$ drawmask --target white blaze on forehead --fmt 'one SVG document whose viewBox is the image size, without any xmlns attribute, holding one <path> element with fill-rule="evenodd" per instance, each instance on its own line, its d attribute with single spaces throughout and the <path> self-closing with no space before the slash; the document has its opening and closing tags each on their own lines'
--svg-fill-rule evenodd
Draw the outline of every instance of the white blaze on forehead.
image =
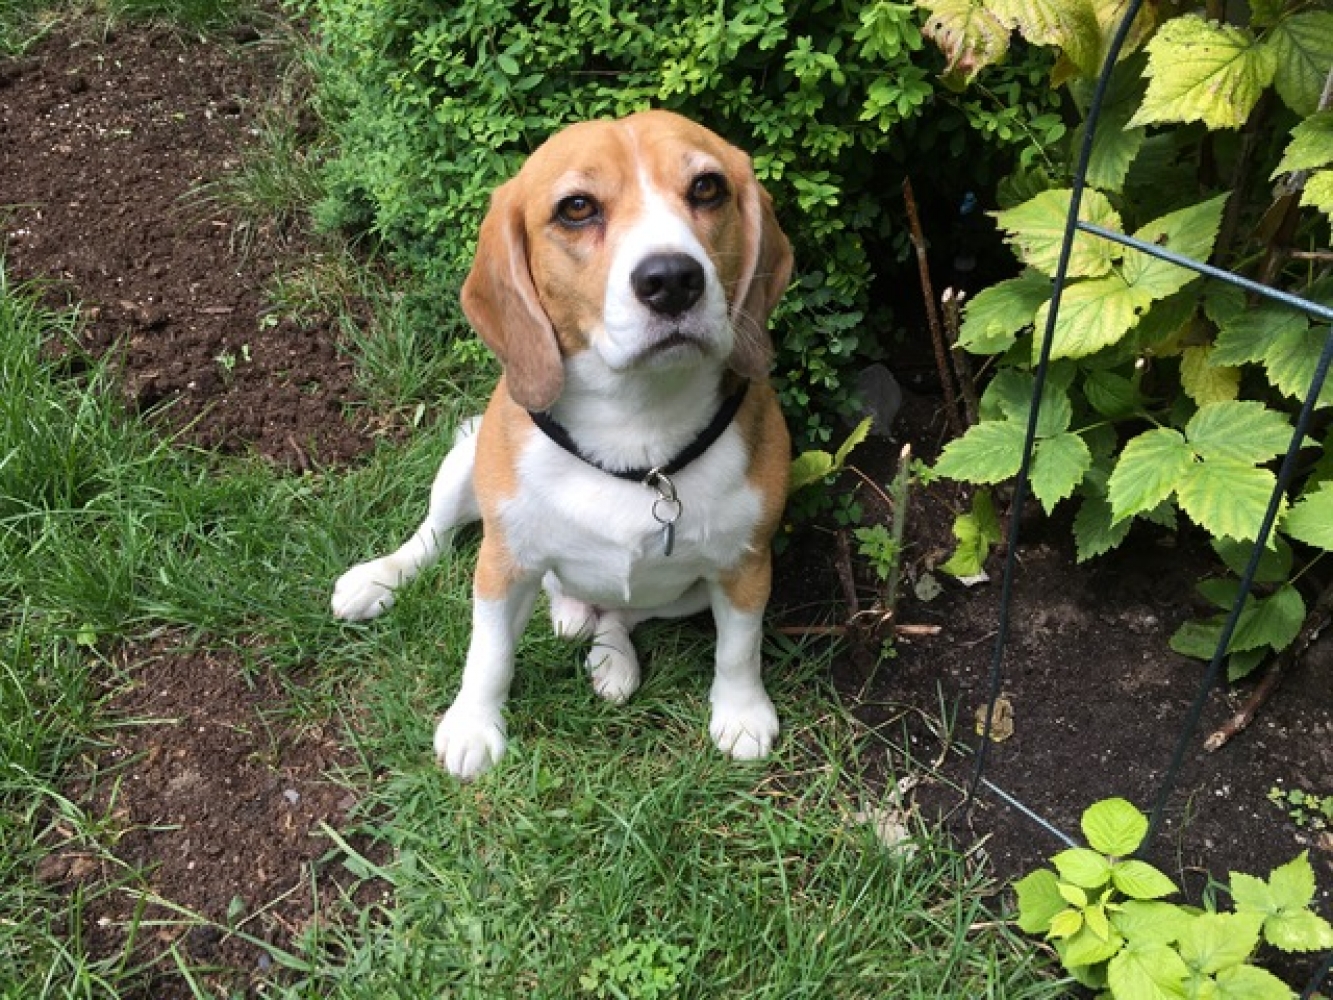
<svg viewBox="0 0 1333 1000">
<path fill-rule="evenodd" d="M 706 278 L 705 290 L 700 302 L 684 315 L 669 320 L 670 327 L 706 343 L 729 349 L 730 332 L 724 290 L 707 249 L 701 243 L 686 213 L 684 193 L 665 192 L 641 167 L 638 174 L 641 201 L 637 217 L 627 223 L 613 247 L 611 264 L 608 270 L 604 314 L 604 339 L 596 346 L 612 369 L 628 364 L 663 334 L 664 320 L 637 299 L 630 280 L 635 268 L 649 255 L 664 253 L 685 253 L 699 263 Z M 702 154 L 691 156 L 702 165 L 685 176 L 690 178 L 708 170 L 713 161 Z"/>
</svg>

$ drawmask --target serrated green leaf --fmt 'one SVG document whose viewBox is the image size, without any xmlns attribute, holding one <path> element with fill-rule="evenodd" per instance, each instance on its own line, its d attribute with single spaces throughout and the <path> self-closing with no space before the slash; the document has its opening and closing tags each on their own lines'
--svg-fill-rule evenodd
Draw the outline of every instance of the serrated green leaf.
<svg viewBox="0 0 1333 1000">
<path fill-rule="evenodd" d="M 1204 286 L 1203 301 L 1204 314 L 1216 325 L 1221 328 L 1245 311 L 1247 306 L 1247 296 L 1245 291 L 1240 287 L 1217 280 L 1209 280 Z"/>
<path fill-rule="evenodd" d="M 918 0 L 918 5 L 930 12 L 921 33 L 934 42 L 946 58 L 944 78 L 964 86 L 972 82 L 980 71 L 1003 60 L 1008 51 L 1010 29 L 985 7 L 968 0 Z"/>
<path fill-rule="evenodd" d="M 1092 454 L 1079 434 L 1066 432 L 1049 438 L 1039 439 L 1036 443 L 1031 469 L 1031 482 L 1033 493 L 1049 515 L 1058 503 L 1073 493 L 1092 464 Z"/>
<path fill-rule="evenodd" d="M 799 454 L 792 462 L 790 472 L 789 493 L 794 493 L 798 490 L 821 481 L 833 472 L 834 466 L 833 458 L 827 451 L 811 450 Z"/>
<path fill-rule="evenodd" d="M 1229 890 L 1235 904 L 1237 912 L 1254 912 L 1266 915 L 1277 912 L 1277 906 L 1267 881 L 1246 873 L 1233 872 L 1229 874 Z"/>
<path fill-rule="evenodd" d="M 1137 850 L 1148 830 L 1148 819 L 1138 808 L 1123 798 L 1112 797 L 1093 804 L 1084 811 L 1080 821 L 1081 830 L 1094 850 L 1110 856 L 1124 857 Z"/>
<path fill-rule="evenodd" d="M 950 559 L 939 567 L 942 571 L 958 577 L 973 576 L 981 572 L 991 547 L 1002 538 L 999 522 L 989 491 L 981 490 L 976 493 L 973 499 L 970 513 L 956 518 L 952 530 L 958 544 Z"/>
<path fill-rule="evenodd" d="M 1016 26 L 1025 39 L 1035 44 L 1056 47 L 1087 76 L 1095 76 L 1099 68 L 1098 59 L 1101 43 L 1101 32 L 1092 5 L 1086 0 L 996 0 L 990 6 L 1006 23 Z"/>
<path fill-rule="evenodd" d="M 1222 970 L 1217 974 L 1215 982 L 1217 987 L 1216 1000 L 1290 1000 L 1293 992 L 1284 982 L 1265 970 L 1251 965 L 1240 965 Z"/>
<path fill-rule="evenodd" d="M 1227 660 L 1227 679 L 1232 682 L 1242 679 L 1258 667 L 1271 652 L 1267 647 L 1251 650 L 1232 653 Z"/>
<path fill-rule="evenodd" d="M 1086 496 L 1073 522 L 1073 531 L 1076 544 L 1076 562 L 1081 563 L 1112 550 L 1120 545 L 1128 535 L 1133 523 L 1129 517 L 1113 524 L 1110 503 L 1101 495 Z"/>
<path fill-rule="evenodd" d="M 1267 918 L 1264 923 L 1264 937 L 1271 944 L 1284 951 L 1293 952 L 1321 951 L 1333 947 L 1333 928 L 1326 920 L 1310 910 L 1300 910 L 1293 912 L 1286 912 Z"/>
<path fill-rule="evenodd" d="M 1204 621 L 1188 621 L 1182 624 L 1169 639 L 1169 645 L 1172 650 L 1182 655 L 1205 661 L 1211 661 L 1216 651 L 1224 623 L 1221 615 Z"/>
<path fill-rule="evenodd" d="M 1241 580 L 1225 579 L 1201 580 L 1193 587 L 1208 599 L 1208 603 L 1225 611 L 1236 602 L 1236 596 L 1241 590 Z M 1253 549 L 1253 543 L 1236 543 L 1238 548 L 1242 545 L 1248 545 Z"/>
<path fill-rule="evenodd" d="M 1262 361 L 1274 342 L 1295 332 L 1303 332 L 1310 326 L 1305 314 L 1287 307 L 1266 303 L 1254 308 L 1232 314 L 1219 325 L 1219 332 L 1211 359 L 1215 365 L 1238 365 Z"/>
<path fill-rule="evenodd" d="M 1308 176 L 1302 195 L 1301 202 L 1303 206 L 1314 208 L 1333 219 L 1333 170 L 1320 170 Z"/>
<path fill-rule="evenodd" d="M 1073 848 L 1057 853 L 1051 860 L 1062 880 L 1081 890 L 1096 889 L 1106 884 L 1111 875 L 1111 865 L 1101 853 L 1085 848 Z M 1075 905 L 1086 905 L 1086 896 Z"/>
<path fill-rule="evenodd" d="M 1059 950 L 1062 960 L 1068 967 L 1096 965 L 1109 959 L 1119 951 L 1123 945 L 1123 940 L 1117 932 L 1103 937 L 1093 930 L 1085 918 L 1082 927 L 1078 933 L 1061 943 Z"/>
<path fill-rule="evenodd" d="M 1333 552 L 1333 482 L 1323 482 L 1316 491 L 1305 494 L 1288 512 L 1282 524 L 1282 529 L 1293 538 L 1306 544 Z"/>
<path fill-rule="evenodd" d="M 1128 128 L 1128 123 L 1137 106 L 1137 100 L 1126 100 L 1104 108 L 1099 120 L 1087 169 L 1087 183 L 1100 190 L 1118 193 L 1122 191 L 1128 172 L 1144 141 L 1145 131 L 1142 127 Z M 1082 132 L 1081 128 L 1075 137 L 1075 149 L 1081 141 Z"/>
<path fill-rule="evenodd" d="M 1237 579 L 1226 578 L 1201 580 L 1196 585 L 1196 590 L 1215 606 L 1226 610 L 1231 608 L 1234 603 L 1239 592 L 1239 583 Z M 1252 549 L 1252 543 L 1248 543 Z"/>
<path fill-rule="evenodd" d="M 1088 903 L 1088 895 L 1086 890 L 1068 881 L 1060 881 L 1057 886 L 1059 892 L 1066 902 L 1081 912 Z"/>
<path fill-rule="evenodd" d="M 1292 138 L 1271 178 L 1275 178 L 1281 174 L 1321 167 L 1333 162 L 1333 111 L 1320 111 L 1297 124 L 1291 131 Z"/>
<path fill-rule="evenodd" d="M 1306 323 L 1293 323 L 1285 324 L 1283 331 L 1269 343 L 1263 359 L 1265 371 L 1271 383 L 1286 395 L 1302 401 L 1308 395 L 1328 334 L 1328 328 L 1311 327 Z M 1326 379 L 1320 391 L 1317 407 L 1333 405 L 1333 379 Z"/>
<path fill-rule="evenodd" d="M 1292 428 L 1285 415 L 1253 400 L 1223 402 L 1201 407 L 1186 425 L 1185 434 L 1192 449 L 1205 460 L 1226 459 L 1242 463 L 1262 463 L 1286 451 L 1292 434 Z"/>
<path fill-rule="evenodd" d="M 1277 92 L 1287 106 L 1301 116 L 1307 116 L 1315 112 L 1329 67 L 1333 64 L 1333 13 L 1317 10 L 1307 10 L 1281 20 L 1264 38 L 1264 47 L 1273 53 L 1276 64 L 1274 82 Z"/>
<path fill-rule="evenodd" d="M 1240 652 L 1268 647 L 1276 650 L 1284 649 L 1295 639 L 1305 619 L 1306 611 L 1304 601 L 1294 586 L 1287 584 L 1267 598 L 1257 599 L 1241 613 L 1228 650 Z"/>
<path fill-rule="evenodd" d="M 1085 397 L 1090 405 L 1101 415 L 1111 419 L 1120 419 L 1139 412 L 1144 406 L 1143 396 L 1129 378 L 1104 370 L 1089 371 L 1082 386 Z"/>
<path fill-rule="evenodd" d="M 1135 329 L 1134 338 L 1136 354 L 1151 353 L 1161 355 L 1173 353 L 1179 349 L 1178 344 L 1192 329 L 1198 309 L 1199 299 L 1193 288 L 1186 286 L 1183 290 L 1154 302 L 1144 313 Z"/>
<path fill-rule="evenodd" d="M 1247 30 L 1206 20 L 1200 16 L 1189 14 L 1167 20 L 1148 44 L 1149 61 L 1145 71 L 1150 81 L 1141 107 L 1129 124 L 1136 126 L 1155 123 L 1202 121 L 1211 129 L 1240 128 L 1274 77 L 1278 59 L 1271 45 L 1259 45 Z"/>
<path fill-rule="evenodd" d="M 1114 865 L 1111 875 L 1112 882 L 1119 891 L 1132 899 L 1141 901 L 1156 900 L 1179 891 L 1175 884 L 1164 874 L 1148 863 L 1135 859 L 1127 859 Z"/>
<path fill-rule="evenodd" d="M 1139 435 L 1126 444 L 1108 482 L 1108 498 L 1116 521 L 1150 510 L 1169 497 L 1185 478 L 1195 461 L 1194 455 L 1182 434 L 1172 428 L 1158 428 Z"/>
<path fill-rule="evenodd" d="M 1052 919 L 1048 933 L 1048 937 L 1059 939 L 1072 937 L 1080 932 L 1083 927 L 1083 914 L 1077 909 L 1069 908 L 1063 910 Z"/>
<path fill-rule="evenodd" d="M 1177 940 L 1185 927 L 1194 916 L 1175 904 L 1152 901 L 1128 900 L 1122 904 L 1118 912 L 1112 914 L 1112 924 L 1125 938 L 1144 944 L 1156 943 L 1168 944 Z"/>
<path fill-rule="evenodd" d="M 1049 277 L 1054 275 L 1063 241 L 1071 194 L 1069 189 L 1043 191 L 1028 201 L 1013 208 L 993 213 L 999 226 L 1010 234 L 1007 238 L 1025 264 Z M 1079 231 L 1074 238 L 1067 274 L 1074 277 L 1095 277 L 1107 274 L 1122 252 L 1118 245 Z M 1120 229 L 1120 218 L 1104 194 L 1090 188 L 1085 191 L 1080 203 L 1079 219 L 1113 229 Z"/>
<path fill-rule="evenodd" d="M 1119 342 L 1137 325 L 1141 316 L 1151 303 L 1149 295 L 1128 284 L 1118 270 L 1104 276 L 1072 282 L 1064 290 L 1054 328 L 1051 358 L 1078 358 L 1087 356 Z M 1040 348 L 1040 337 L 1044 336 L 1049 310 L 1049 301 L 1039 309 L 1035 321 L 1037 336 L 1034 340 L 1034 359 Z"/>
<path fill-rule="evenodd" d="M 1002 417 L 1026 429 L 1036 380 L 1032 374 L 1008 367 L 1000 371 L 987 387 L 980 402 L 980 410 L 983 420 Z M 1066 431 L 1072 419 L 1073 412 L 1067 388 L 1052 372 L 1044 382 L 1041 406 L 1036 429 L 1037 438 L 1051 437 Z"/>
<path fill-rule="evenodd" d="M 1112 939 L 1113 931 L 1109 921 L 1107 912 L 1104 904 L 1096 904 L 1085 909 L 1084 914 L 1085 924 L 1089 932 L 1104 942 L 1108 942 Z"/>
<path fill-rule="evenodd" d="M 1211 255 L 1228 195 L 1224 194 L 1167 214 L 1142 227 L 1133 234 L 1139 240 L 1161 246 L 1197 260 L 1207 260 Z M 1194 271 L 1135 250 L 1126 250 L 1123 264 L 1123 277 L 1137 292 L 1151 300 L 1163 299 L 1179 290 L 1199 277 Z"/>
<path fill-rule="evenodd" d="M 1310 905 L 1315 895 L 1316 883 L 1313 869 L 1309 861 L 1308 851 L 1304 851 L 1291 861 L 1272 870 L 1268 882 L 1272 901 L 1279 912 L 1304 908 Z"/>
<path fill-rule="evenodd" d="M 983 421 L 971 427 L 963 436 L 949 443 L 943 451 L 935 466 L 935 473 L 952 479 L 981 484 L 990 484 L 1002 482 L 1016 475 L 1021 464 L 1026 429 L 1016 422 L 1008 420 Z"/>
<path fill-rule="evenodd" d="M 1047 932 L 1054 917 L 1066 908 L 1066 902 L 1059 892 L 1057 875 L 1049 869 L 1038 869 L 1016 882 L 1014 888 L 1017 895 L 1019 912 L 1018 923 L 1023 931 L 1030 934 L 1043 934 Z"/>
<path fill-rule="evenodd" d="M 1177 488 L 1177 503 L 1194 522 L 1212 534 L 1243 540 L 1255 538 L 1277 479 L 1270 471 L 1231 459 L 1219 458 L 1191 465 Z"/>
<path fill-rule="evenodd" d="M 1091 0 L 1102 37 L 1101 53 L 1097 62 L 1099 72 L 1104 63 L 1112 38 L 1122 22 L 1127 6 L 1125 0 Z M 1122 62 L 1141 47 L 1157 27 L 1157 11 L 1149 5 L 1144 5 L 1140 9 L 1125 38 L 1118 58 Z"/>
<path fill-rule="evenodd" d="M 1132 942 L 1111 960 L 1107 972 L 1109 986 L 1116 997 L 1131 997 L 1135 1000 L 1181 1000 L 1185 995 L 1181 986 L 1189 974 L 1189 969 L 1173 948 L 1159 943 Z"/>
<path fill-rule="evenodd" d="M 1182 352 L 1181 365 L 1181 386 L 1194 402 L 1200 406 L 1233 400 L 1238 397 L 1240 385 L 1240 370 L 1234 367 L 1216 366 L 1210 360 L 1213 349 L 1209 347 L 1189 347 Z"/>
<path fill-rule="evenodd" d="M 1244 963 L 1258 946 L 1263 918 L 1258 914 L 1234 913 L 1204 913 L 1199 915 L 1185 927 L 1179 938 L 1178 947 L 1181 957 L 1192 969 L 1207 975 L 1214 975 L 1224 969 Z"/>
<path fill-rule="evenodd" d="M 996 354 L 1008 349 L 1022 330 L 1032 325 L 1038 308 L 1050 298 L 1051 280 L 1035 270 L 1027 270 L 1018 277 L 1002 281 L 983 290 L 966 303 L 958 340 L 959 346 L 975 354 Z"/>
<path fill-rule="evenodd" d="M 1254 579 L 1258 583 L 1274 583 L 1286 581 L 1290 575 L 1292 564 L 1292 549 L 1282 538 L 1274 536 L 1260 558 Z M 1238 577 L 1245 572 L 1252 554 L 1253 544 L 1215 537 L 1211 543 L 1213 550 L 1228 568 Z"/>
<path fill-rule="evenodd" d="M 1266 881 L 1241 873 L 1231 872 L 1229 888 L 1238 913 L 1253 913 L 1264 917 L 1263 937 L 1270 943 L 1286 951 L 1307 951 L 1333 948 L 1333 927 L 1308 908 L 1314 896 L 1315 883 L 1307 852 L 1303 852 L 1291 862 L 1274 870 Z"/>
</svg>

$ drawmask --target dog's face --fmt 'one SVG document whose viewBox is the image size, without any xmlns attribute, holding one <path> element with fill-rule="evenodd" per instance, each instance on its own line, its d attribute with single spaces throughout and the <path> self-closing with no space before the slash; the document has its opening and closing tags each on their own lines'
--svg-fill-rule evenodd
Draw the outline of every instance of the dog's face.
<svg viewBox="0 0 1333 1000">
<path fill-rule="evenodd" d="M 791 275 L 791 250 L 773 215 L 771 201 L 755 179 L 748 156 L 704 128 L 669 112 L 653 111 L 616 121 L 587 122 L 569 127 L 538 148 L 515 178 L 496 190 L 480 234 L 475 264 L 463 288 L 462 303 L 471 323 L 504 363 L 510 395 L 528 410 L 547 410 L 563 387 L 565 359 L 590 350 L 609 371 L 673 368 L 717 358 L 750 379 L 764 377 L 773 354 L 765 326 Z"/>
</svg>

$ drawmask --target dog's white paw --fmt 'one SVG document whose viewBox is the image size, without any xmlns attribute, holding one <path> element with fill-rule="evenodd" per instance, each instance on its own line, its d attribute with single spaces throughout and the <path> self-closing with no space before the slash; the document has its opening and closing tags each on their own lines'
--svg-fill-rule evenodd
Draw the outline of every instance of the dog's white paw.
<svg viewBox="0 0 1333 1000">
<path fill-rule="evenodd" d="M 592 638 L 596 632 L 598 615 L 594 607 L 582 601 L 556 593 L 549 593 L 550 615 L 554 633 L 560 638 L 573 641 L 580 641 Z"/>
<path fill-rule="evenodd" d="M 435 732 L 434 747 L 437 760 L 448 773 L 462 780 L 471 780 L 490 768 L 502 758 L 507 745 L 505 723 L 499 711 L 455 704 L 442 717 Z"/>
<path fill-rule="evenodd" d="M 724 753 L 736 759 L 744 760 L 761 759 L 771 752 L 780 728 L 778 717 L 774 706 L 764 690 L 760 688 L 752 691 L 721 694 L 715 691 L 712 698 L 713 711 L 710 726 L 710 736 L 717 747 Z"/>
<path fill-rule="evenodd" d="M 594 689 L 599 696 L 613 704 L 622 705 L 638 690 L 642 678 L 636 654 L 631 646 L 627 652 L 596 642 L 587 657 L 587 665 Z"/>
<path fill-rule="evenodd" d="M 340 619 L 350 621 L 368 620 L 379 616 L 391 608 L 394 602 L 394 591 L 400 582 L 400 575 L 387 558 L 380 558 L 356 565 L 347 571 L 336 581 L 331 603 L 333 614 Z"/>
</svg>

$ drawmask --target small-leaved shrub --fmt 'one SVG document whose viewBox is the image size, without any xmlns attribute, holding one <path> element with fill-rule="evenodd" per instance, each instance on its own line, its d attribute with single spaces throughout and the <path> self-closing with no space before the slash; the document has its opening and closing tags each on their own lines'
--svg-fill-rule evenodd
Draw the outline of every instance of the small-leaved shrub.
<svg viewBox="0 0 1333 1000">
<path fill-rule="evenodd" d="M 1030 474 L 1033 495 L 1048 512 L 1067 500 L 1078 504 L 1073 526 L 1080 561 L 1120 546 L 1136 521 L 1176 526 L 1181 513 L 1209 534 L 1229 569 L 1243 568 L 1276 481 L 1273 461 L 1288 448 L 1295 414 L 1312 381 L 1330 327 L 1295 309 L 1271 304 L 1230 285 L 1082 231 L 1074 238 L 1066 285 L 1057 318 Z M 1254 0 L 1224 7 L 1235 23 L 1220 23 L 1201 11 L 1145 3 L 1114 73 L 1094 143 L 1081 219 L 1222 266 L 1329 307 L 1333 303 L 1327 256 L 1333 201 L 1333 10 L 1305 0 Z M 1034 381 L 1032 372 L 1045 328 L 1069 201 L 1073 141 L 1055 171 L 1023 170 L 1001 185 L 1001 208 L 993 214 L 1025 270 L 984 290 L 967 304 L 959 340 L 965 350 L 994 358 L 995 373 L 981 400 L 981 421 L 943 451 L 937 472 L 976 484 L 1001 484 L 1019 470 Z M 931 14 L 926 31 L 943 47 L 959 80 L 982 78 L 1009 45 L 1011 33 L 1059 53 L 1051 83 L 1067 91 L 1082 117 L 1124 4 L 1107 0 L 1072 0 L 1056 5 L 918 0 Z M 1321 430 L 1280 515 L 1279 536 L 1228 650 L 1230 677 L 1246 675 L 1265 655 L 1295 641 L 1307 609 L 1294 581 L 1311 562 L 1333 551 L 1333 436 Z M 1183 628 L 1172 645 L 1187 655 L 1211 658 L 1222 628 L 1221 615 Z M 1205 597 L 1225 608 L 1238 591 L 1234 580 L 1205 582 Z M 1333 407 L 1333 381 L 1318 395 L 1318 408 Z"/>
<path fill-rule="evenodd" d="M 423 319 L 447 334 L 462 329 L 454 303 L 490 193 L 545 137 L 571 121 L 620 115 L 650 106 L 671 108 L 703 122 L 752 154 L 758 176 L 773 193 L 780 217 L 796 245 L 797 279 L 775 320 L 778 390 L 802 443 L 826 444 L 833 436 L 832 414 L 846 408 L 852 392 L 851 365 L 883 350 L 892 328 L 886 306 L 908 282 L 878 291 L 871 286 L 905 255 L 906 244 L 889 211 L 907 172 L 956 205 L 968 190 L 993 185 L 1010 163 L 1044 166 L 1044 149 L 1063 135 L 1059 98 L 1042 83 L 1051 57 L 1035 48 L 994 74 L 986 89 L 954 95 L 936 79 L 943 60 L 922 42 L 921 13 L 909 3 L 859 0 L 662 0 L 633 4 L 593 0 L 462 0 L 453 4 L 429 0 L 304 0 L 318 36 L 319 104 L 338 144 L 320 217 L 326 224 L 373 231 L 420 280 Z"/>
<path fill-rule="evenodd" d="M 1027 933 L 1044 935 L 1054 946 L 1065 968 L 1081 985 L 1108 992 L 1114 1000 L 1167 1000 L 1173 998 L 1235 997 L 1250 1000 L 1289 1000 L 1295 995 L 1279 978 L 1251 963 L 1261 941 L 1288 952 L 1333 948 L 1333 927 L 1310 908 L 1317 887 L 1306 853 L 1273 871 L 1267 880 L 1232 872 L 1226 887 L 1233 909 L 1196 908 L 1163 901 L 1180 890 L 1164 873 L 1146 862 L 1130 857 L 1141 845 L 1148 831 L 1148 818 L 1124 799 L 1109 799 L 1092 805 L 1082 816 L 1081 828 L 1090 846 L 1065 850 L 1050 859 L 1055 869 L 1041 868 L 1016 882 L 1020 927 Z"/>
</svg>

